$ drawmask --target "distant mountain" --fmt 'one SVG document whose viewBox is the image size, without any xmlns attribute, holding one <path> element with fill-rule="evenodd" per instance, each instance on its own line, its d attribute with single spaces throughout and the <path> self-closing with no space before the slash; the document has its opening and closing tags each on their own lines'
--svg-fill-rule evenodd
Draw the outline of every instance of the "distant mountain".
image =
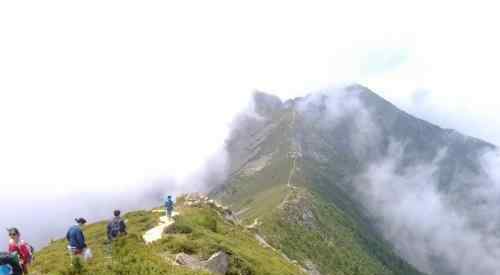
<svg viewBox="0 0 500 275">
<path fill-rule="evenodd" d="M 254 94 L 251 110 L 243 113 L 236 118 L 226 146 L 229 158 L 228 176 L 224 183 L 214 187 L 210 195 L 231 208 L 232 212 L 207 198 L 192 201 L 189 196 L 177 198 L 176 210 L 180 213 L 171 229 L 153 244 L 145 244 L 142 236 L 152 228 L 162 227 L 159 211 L 141 211 L 125 214 L 130 233 L 110 246 L 106 239 L 106 221 L 87 226 L 84 231 L 89 245 L 94 250 L 94 260 L 83 267 L 70 263 L 65 240 L 56 240 L 38 252 L 32 274 L 209 274 L 206 268 L 216 261 L 210 255 L 223 255 L 227 275 L 296 274 L 323 275 L 425 275 L 500 275 L 500 219 L 496 219 L 496 210 L 500 208 L 500 173 L 496 172 L 500 160 L 494 145 L 432 124 L 407 114 L 366 88 L 358 85 L 321 92 L 283 102 L 278 97 L 260 92 Z"/>
<path fill-rule="evenodd" d="M 411 248 L 403 248 L 389 241 L 377 219 L 377 214 L 363 195 L 363 175 L 390 157 L 394 159 L 394 174 L 404 175 L 410 170 L 425 165 L 432 166 L 433 187 L 457 209 L 467 215 L 472 213 L 469 208 L 477 202 L 474 197 L 466 195 L 469 189 L 478 182 L 474 178 L 482 174 L 481 158 L 486 151 L 495 149 L 494 145 L 432 124 L 407 114 L 365 87 L 355 85 L 341 89 L 322 92 L 283 102 L 277 97 L 256 91 L 254 98 L 254 113 L 242 113 L 236 120 L 233 132 L 227 143 L 230 160 L 230 176 L 225 184 L 214 190 L 212 194 L 238 211 L 238 215 L 248 224 L 259 224 L 259 229 L 268 242 L 282 250 L 288 257 L 321 274 L 421 274 L 415 267 L 430 274 L 458 274 L 452 265 L 438 255 L 432 256 L 431 263 L 421 264 L 420 260 L 413 257 Z"/>
</svg>

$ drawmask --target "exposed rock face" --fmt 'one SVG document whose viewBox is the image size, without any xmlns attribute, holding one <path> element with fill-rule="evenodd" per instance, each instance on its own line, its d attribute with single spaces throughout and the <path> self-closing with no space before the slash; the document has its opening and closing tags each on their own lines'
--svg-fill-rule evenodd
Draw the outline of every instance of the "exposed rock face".
<svg viewBox="0 0 500 275">
<path fill-rule="evenodd" d="M 222 275 L 226 274 L 229 269 L 229 255 L 222 251 L 213 254 L 207 261 L 201 261 L 195 257 L 182 253 L 178 254 L 175 259 L 176 263 L 190 268 L 195 270 L 199 270 L 201 269 L 206 270 L 215 274 Z"/>
<path fill-rule="evenodd" d="M 317 219 L 312 209 L 311 202 L 312 198 L 306 197 L 303 194 L 297 193 L 292 196 L 290 196 L 288 200 L 284 202 L 283 207 L 285 211 L 287 221 L 292 224 L 300 224 L 311 230 L 317 230 Z"/>
<path fill-rule="evenodd" d="M 205 195 L 201 193 L 190 193 L 185 196 L 185 197 L 186 202 L 193 201 L 191 202 L 198 201 L 208 201 L 208 197 Z"/>
<path fill-rule="evenodd" d="M 282 109 L 283 108 L 283 104 L 279 97 L 256 91 L 254 94 L 254 108 L 256 113 L 260 115 L 265 117 L 270 116 L 274 113 Z"/>
<path fill-rule="evenodd" d="M 270 246 L 267 242 L 263 237 L 258 234 L 255 234 L 255 237 L 257 240 L 262 246 L 266 248 L 270 248 L 274 250 L 274 249 L 271 245 Z"/>
<path fill-rule="evenodd" d="M 193 269 L 200 269 L 202 268 L 201 263 L 201 261 L 194 257 L 184 253 L 181 253 L 176 255 L 175 262 L 179 264 L 180 265 L 186 266 Z"/>
<path fill-rule="evenodd" d="M 224 252 L 221 251 L 211 256 L 207 261 L 202 263 L 205 269 L 206 269 L 216 274 L 218 274 L 222 275 L 226 274 L 229 268 L 229 256 Z"/>
<path fill-rule="evenodd" d="M 262 221 L 261 223 L 257 217 L 252 224 L 247 226 L 246 225 L 246 229 L 253 232 L 257 232 L 258 231 L 258 227 L 262 224 Z"/>
<path fill-rule="evenodd" d="M 200 207 L 209 200 L 208 197 L 203 194 L 199 193 L 190 193 L 185 195 L 185 204 L 186 206 L 195 207 Z"/>
<path fill-rule="evenodd" d="M 200 193 L 192 193 L 185 195 L 185 205 L 192 207 L 202 207 L 207 206 L 215 210 L 226 220 L 232 223 L 238 223 L 238 219 L 229 208 L 224 206 L 218 202 L 214 200 L 208 198 L 207 196 Z"/>
<path fill-rule="evenodd" d="M 309 260 L 308 259 L 305 263 L 305 265 L 306 273 L 310 275 L 321 275 L 321 274 L 317 269 L 316 265 L 312 262 Z"/>
</svg>

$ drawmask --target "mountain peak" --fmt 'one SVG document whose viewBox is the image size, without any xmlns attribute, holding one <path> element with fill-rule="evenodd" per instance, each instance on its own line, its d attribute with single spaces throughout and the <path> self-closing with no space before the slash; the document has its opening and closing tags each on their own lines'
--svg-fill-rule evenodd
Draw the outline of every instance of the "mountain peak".
<svg viewBox="0 0 500 275">
<path fill-rule="evenodd" d="M 283 103 L 279 97 L 264 92 L 258 91 L 254 91 L 253 96 L 253 100 L 255 111 L 258 114 L 265 117 L 269 117 L 276 112 L 281 110 L 283 107 Z"/>
<path fill-rule="evenodd" d="M 426 271 L 414 257 L 411 250 L 396 251 L 391 248 L 401 246 L 399 239 L 390 239 L 376 219 L 367 199 L 362 196 L 366 185 L 359 177 L 373 170 L 380 170 L 378 165 L 389 159 L 394 162 L 394 171 L 396 180 L 405 173 L 427 165 L 435 169 L 430 179 L 426 179 L 443 197 L 461 203 L 458 207 L 472 206 L 473 199 L 467 197 L 467 190 L 474 188 L 474 181 L 468 179 L 478 177 L 483 173 L 480 163 L 484 151 L 495 148 L 492 145 L 437 126 L 408 114 L 366 87 L 356 84 L 340 88 L 324 90 L 299 98 L 289 100 L 284 103 L 277 97 L 259 92 L 254 96 L 256 111 L 267 119 L 250 127 L 241 123 L 235 130 L 239 134 L 232 136 L 228 153 L 232 169 L 226 183 L 212 193 L 233 206 L 244 223 L 252 224 L 257 219 L 263 223 L 257 228 L 273 245 L 281 248 L 288 257 L 306 267 L 311 261 L 322 274 L 328 274 L 333 270 L 347 274 L 422 274 L 414 266 Z M 432 265 L 431 270 L 453 270 L 453 266 L 439 261 Z M 337 238 L 340 232 L 354 232 L 358 238 Z M 357 260 L 341 266 L 334 264 L 345 258 L 340 254 Z M 330 257 L 317 258 L 318 251 Z M 356 265 L 360 261 L 364 262 L 363 266 Z"/>
</svg>

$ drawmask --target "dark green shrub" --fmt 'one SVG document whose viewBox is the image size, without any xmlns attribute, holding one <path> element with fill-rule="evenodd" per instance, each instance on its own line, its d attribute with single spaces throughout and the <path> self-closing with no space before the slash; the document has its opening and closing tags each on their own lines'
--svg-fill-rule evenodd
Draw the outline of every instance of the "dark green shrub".
<svg viewBox="0 0 500 275">
<path fill-rule="evenodd" d="M 193 231 L 193 229 L 188 225 L 184 223 L 180 222 L 179 222 L 175 224 L 175 233 L 180 234 L 191 234 Z"/>
<path fill-rule="evenodd" d="M 241 258 L 234 255 L 231 255 L 230 259 L 229 270 L 226 274 L 229 275 L 255 275 L 256 273 L 255 271 L 249 263 L 245 260 Z"/>
</svg>

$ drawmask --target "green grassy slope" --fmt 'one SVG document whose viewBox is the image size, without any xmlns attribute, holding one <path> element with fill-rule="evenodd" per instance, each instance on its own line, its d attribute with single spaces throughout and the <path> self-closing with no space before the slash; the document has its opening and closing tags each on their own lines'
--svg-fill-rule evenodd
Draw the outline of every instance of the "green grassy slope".
<svg viewBox="0 0 500 275">
<path fill-rule="evenodd" d="M 216 211 L 206 207 L 197 208 L 183 207 L 177 210 L 182 214 L 175 219 L 178 231 L 183 233 L 169 235 L 151 245 L 145 245 L 141 238 L 142 234 L 157 223 L 160 214 L 143 211 L 129 213 L 124 216 L 128 221 L 129 235 L 118 240 L 111 247 L 106 244 L 105 226 L 104 222 L 89 225 L 85 227 L 84 231 L 95 258 L 89 263 L 84 265 L 80 271 L 70 265 L 70 259 L 66 252 L 66 243 L 63 239 L 56 241 L 36 254 L 36 261 L 33 267 L 33 274 L 49 274 L 53 275 L 78 274 L 132 274 L 137 275 L 176 274 L 180 275 L 209 274 L 205 272 L 194 271 L 173 264 L 175 254 L 182 252 L 198 256 L 202 259 L 206 259 L 212 254 L 222 250 L 230 255 L 230 270 L 227 274 L 233 275 L 284 274 L 302 274 L 297 266 L 290 263 L 280 255 L 271 249 L 263 247 L 250 232 L 246 231 L 243 227 L 225 221 Z"/>
<path fill-rule="evenodd" d="M 253 152 L 247 151 L 251 158 L 232 173 L 224 186 L 217 189 L 211 194 L 233 207 L 245 224 L 252 224 L 257 217 L 262 223 L 258 228 L 260 233 L 271 245 L 280 250 L 291 259 L 297 261 L 303 266 L 320 271 L 322 275 L 335 274 L 391 274 L 412 275 L 422 274 L 399 257 L 377 232 L 368 218 L 363 215 L 360 205 L 335 181 L 336 177 L 335 162 L 329 162 L 324 165 L 312 160 L 305 160 L 304 154 L 313 155 L 317 152 L 341 162 L 346 161 L 337 156 L 332 148 L 323 147 L 314 152 L 308 150 L 312 145 L 303 142 L 303 137 L 312 133 L 304 128 L 313 130 L 314 125 L 306 124 L 291 104 L 286 107 L 275 111 L 260 128 L 254 127 L 249 135 L 244 135 L 242 128 L 238 137 L 230 143 L 240 145 L 229 149 L 231 161 L 245 159 L 243 152 L 252 145 Z M 267 164 L 257 171 L 252 170 L 255 163 L 260 163 L 262 159 L 267 159 Z M 308 139 L 305 141 L 326 144 L 326 141 Z M 251 137 L 259 137 L 254 142 Z M 290 178 L 291 187 L 287 185 Z M 269 125 L 274 125 L 271 131 Z"/>
<path fill-rule="evenodd" d="M 263 218 L 261 230 L 271 244 L 280 249 L 290 258 L 299 262 L 304 265 L 309 261 L 313 262 L 322 274 L 403 274 L 407 275 L 420 273 L 400 258 L 374 233 L 366 230 L 356 220 L 332 203 L 328 203 L 319 196 L 302 189 L 296 189 L 289 198 L 291 202 L 282 209 L 278 209 Z"/>
<path fill-rule="evenodd" d="M 421 274 L 395 254 L 392 250 L 373 229 L 369 227 L 356 216 L 352 215 L 353 211 L 345 212 L 335 204 L 324 199 L 322 194 L 311 192 L 303 187 L 296 187 L 291 191 L 284 185 L 279 185 L 268 190 L 253 194 L 241 208 L 247 210 L 241 215 L 244 223 L 251 224 L 257 217 L 262 223 L 258 230 L 271 245 L 280 250 L 291 259 L 297 261 L 304 266 L 310 261 L 316 265 L 321 274 L 399 274 L 403 275 Z"/>
</svg>

